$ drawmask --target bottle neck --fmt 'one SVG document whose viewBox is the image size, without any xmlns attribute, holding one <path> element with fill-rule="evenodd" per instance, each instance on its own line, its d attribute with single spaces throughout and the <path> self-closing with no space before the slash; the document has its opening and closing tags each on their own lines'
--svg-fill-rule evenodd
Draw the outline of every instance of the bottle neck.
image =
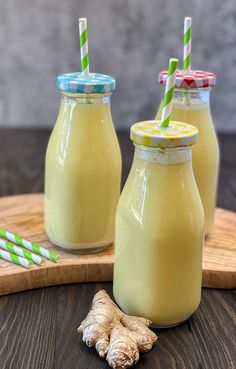
<svg viewBox="0 0 236 369">
<path fill-rule="evenodd" d="M 188 89 L 180 88 L 182 89 L 175 88 L 173 102 L 174 104 L 183 105 L 185 106 L 188 105 L 195 107 L 199 106 L 206 107 L 204 108 L 209 107 L 210 103 L 210 94 L 211 88 Z"/>
<path fill-rule="evenodd" d="M 85 105 L 110 105 L 110 99 L 111 93 L 107 94 L 89 94 L 75 93 L 61 92 L 63 102 L 71 104 L 71 103 Z"/>
<path fill-rule="evenodd" d="M 135 153 L 134 158 L 145 162 L 150 162 L 150 163 L 167 165 L 178 164 L 182 163 L 189 162 L 191 163 L 192 155 L 192 146 L 184 147 L 171 148 L 165 149 L 161 149 L 145 146 L 140 145 L 138 144 L 134 144 L 135 146 Z"/>
</svg>

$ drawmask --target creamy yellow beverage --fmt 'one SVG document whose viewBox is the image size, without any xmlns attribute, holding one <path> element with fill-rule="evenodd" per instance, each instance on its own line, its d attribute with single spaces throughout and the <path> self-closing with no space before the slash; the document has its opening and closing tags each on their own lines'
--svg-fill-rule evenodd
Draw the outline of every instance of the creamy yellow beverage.
<svg viewBox="0 0 236 369">
<path fill-rule="evenodd" d="M 161 149 L 137 144 L 137 136 L 133 135 L 133 139 L 136 143 L 135 154 L 132 168 L 118 204 L 116 218 L 115 241 L 114 290 L 115 299 L 123 310 L 129 314 L 144 316 L 152 320 L 154 326 L 162 327 L 175 325 L 187 319 L 198 307 L 201 295 L 202 259 L 202 249 L 204 234 L 204 213 L 192 170 L 191 157 L 191 147 L 177 147 Z M 166 145 L 174 138 L 172 129 L 167 137 Z M 152 125 L 150 132 L 154 133 Z M 174 126 L 178 133 L 178 127 Z"/>
<path fill-rule="evenodd" d="M 214 217 L 214 212 L 216 204 L 217 184 L 218 180 L 219 162 L 219 151 L 217 139 L 214 128 L 210 111 L 208 105 L 204 104 L 196 104 L 187 105 L 179 103 L 173 103 L 171 118 L 175 120 L 187 122 L 196 126 L 199 131 L 199 137 L 198 144 L 193 147 L 193 165 L 194 173 L 205 212 L 206 222 L 206 235 L 210 232 L 212 228 Z"/>
<path fill-rule="evenodd" d="M 209 88 L 195 90 L 191 89 L 187 92 L 180 89 L 176 89 L 171 114 L 171 119 L 178 121 L 189 123 L 198 128 L 199 134 L 198 144 L 193 147 L 193 168 L 195 177 L 205 212 L 206 224 L 206 234 L 209 234 L 212 228 L 216 203 L 217 188 L 219 167 L 219 150 L 218 143 L 210 110 L 209 101 Z M 160 105 L 156 118 L 159 119 L 161 115 L 162 106 Z"/>
<path fill-rule="evenodd" d="M 46 157 L 45 180 L 45 226 L 49 239 L 58 246 L 74 251 L 93 251 L 111 244 L 114 238 L 114 221 L 117 202 L 120 194 L 121 158 L 119 146 L 112 120 L 110 109 L 110 94 L 74 94 L 68 93 L 63 93 L 59 114 L 55 126 L 49 141 Z"/>
</svg>

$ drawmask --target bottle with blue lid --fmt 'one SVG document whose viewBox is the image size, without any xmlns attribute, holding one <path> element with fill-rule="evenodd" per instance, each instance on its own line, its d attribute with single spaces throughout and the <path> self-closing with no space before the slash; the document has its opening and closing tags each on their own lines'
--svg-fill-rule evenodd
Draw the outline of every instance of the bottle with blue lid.
<svg viewBox="0 0 236 369">
<path fill-rule="evenodd" d="M 108 246 L 113 242 L 114 234 L 114 221 L 116 208 L 120 192 L 121 168 L 121 157 L 120 150 L 110 111 L 110 97 L 115 87 L 115 79 L 111 76 L 95 73 L 87 73 L 80 72 L 59 75 L 57 79 L 57 86 L 61 93 L 61 103 L 57 120 L 49 141 L 46 156 L 45 181 L 45 226 L 48 237 L 56 245 L 73 252 L 95 252 Z"/>
</svg>

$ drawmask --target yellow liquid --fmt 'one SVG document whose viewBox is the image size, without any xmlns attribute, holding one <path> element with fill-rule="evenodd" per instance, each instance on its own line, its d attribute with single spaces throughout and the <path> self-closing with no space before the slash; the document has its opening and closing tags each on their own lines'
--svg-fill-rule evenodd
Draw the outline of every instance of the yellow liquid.
<svg viewBox="0 0 236 369">
<path fill-rule="evenodd" d="M 189 317 L 198 307 L 201 295 L 202 261 L 202 249 L 204 234 L 204 212 L 193 174 L 190 160 L 183 163 L 169 164 L 162 164 L 141 160 L 136 156 L 129 176 L 118 204 L 116 219 L 115 242 L 114 289 L 115 299 L 123 310 L 129 314 L 143 316 L 149 318 L 155 326 L 160 327 L 176 325 Z"/>
<path fill-rule="evenodd" d="M 59 246 L 76 251 L 103 247 L 112 243 L 114 238 L 114 226 L 115 212 L 120 192 L 121 164 L 121 155 L 110 112 L 110 103 L 101 104 L 79 103 L 64 99 L 62 102 L 56 124 L 49 141 L 46 157 L 45 192 L 45 227 L 50 240 Z"/>
<path fill-rule="evenodd" d="M 193 154 L 192 158 L 194 174 L 204 209 L 206 226 L 206 234 L 209 234 L 212 228 L 214 219 L 214 214 L 216 203 L 217 188 L 219 167 L 219 148 L 209 107 L 207 104 L 197 104 L 191 103 L 191 105 L 184 104 L 180 102 L 174 102 L 172 108 L 171 119 L 177 121 L 190 123 L 199 129 L 199 136 L 198 143 L 193 148 Z M 156 119 L 160 119 L 161 115 L 161 105 L 157 114 Z"/>
</svg>

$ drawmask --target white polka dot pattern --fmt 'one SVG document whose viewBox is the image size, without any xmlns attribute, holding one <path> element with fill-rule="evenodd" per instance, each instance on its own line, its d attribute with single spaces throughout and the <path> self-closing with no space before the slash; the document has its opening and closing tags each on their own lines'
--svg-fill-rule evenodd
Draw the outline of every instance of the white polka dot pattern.
<svg viewBox="0 0 236 369">
<path fill-rule="evenodd" d="M 178 70 L 176 74 L 176 78 L 175 87 L 180 88 L 205 88 L 214 87 L 216 82 L 216 75 L 213 73 L 204 71 L 200 71 L 198 70 L 186 72 L 179 70 Z M 167 71 L 163 71 L 159 73 L 159 83 L 162 84 L 166 84 L 167 76 Z"/>
<path fill-rule="evenodd" d="M 67 92 L 78 93 L 92 94 L 107 93 L 112 92 L 115 88 L 115 78 L 111 76 L 95 73 L 91 73 L 87 76 L 82 75 L 79 71 L 75 73 L 71 73 L 59 75 L 57 78 L 56 84 L 59 89 Z"/>
<path fill-rule="evenodd" d="M 195 127 L 189 124 L 181 122 L 171 121 L 168 128 L 160 128 L 160 121 L 153 120 L 155 121 L 146 121 L 135 123 L 131 128 L 130 136 L 133 141 L 138 144 L 146 146 L 161 148 L 161 149 L 179 147 L 187 146 L 191 146 L 197 142 L 198 136 L 198 129 Z"/>
</svg>

